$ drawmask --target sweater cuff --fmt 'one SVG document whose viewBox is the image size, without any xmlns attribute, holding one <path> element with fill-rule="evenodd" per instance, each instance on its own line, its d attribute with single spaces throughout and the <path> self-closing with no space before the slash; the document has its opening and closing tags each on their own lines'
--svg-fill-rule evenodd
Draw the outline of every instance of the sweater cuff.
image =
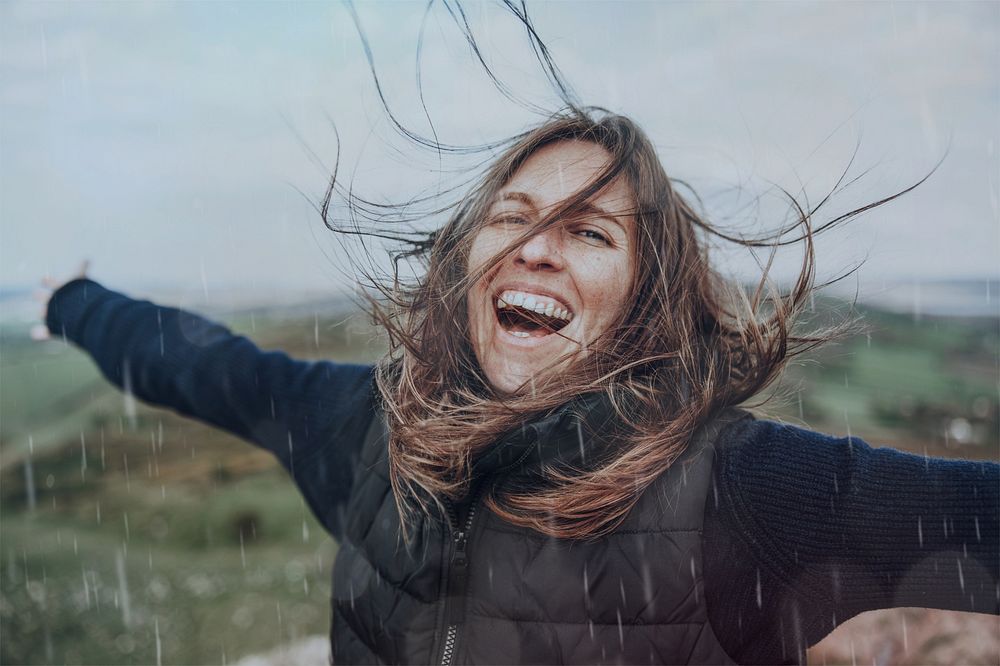
<svg viewBox="0 0 1000 666">
<path fill-rule="evenodd" d="M 58 288 L 48 300 L 45 323 L 51 335 L 64 337 L 75 342 L 79 335 L 84 316 L 87 310 L 102 300 L 105 296 L 111 292 L 92 280 L 85 278 L 78 278 L 70 281 Z"/>
</svg>

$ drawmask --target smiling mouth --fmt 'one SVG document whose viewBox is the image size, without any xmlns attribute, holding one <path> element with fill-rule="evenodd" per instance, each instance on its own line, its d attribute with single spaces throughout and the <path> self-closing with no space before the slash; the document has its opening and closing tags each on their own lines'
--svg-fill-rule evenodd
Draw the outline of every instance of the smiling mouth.
<svg viewBox="0 0 1000 666">
<path fill-rule="evenodd" d="M 573 318 L 573 314 L 569 307 L 550 297 L 518 291 L 504 291 L 495 297 L 494 303 L 496 316 L 500 326 L 513 336 L 523 338 L 548 336 L 564 328 Z"/>
</svg>

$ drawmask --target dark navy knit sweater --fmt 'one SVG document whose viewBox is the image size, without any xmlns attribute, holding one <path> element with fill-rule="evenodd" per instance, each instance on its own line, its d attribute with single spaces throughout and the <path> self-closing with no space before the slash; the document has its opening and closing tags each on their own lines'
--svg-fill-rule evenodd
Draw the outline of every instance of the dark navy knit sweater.
<svg viewBox="0 0 1000 666">
<path fill-rule="evenodd" d="M 932 459 L 888 449 L 876 449 L 855 438 L 837 438 L 769 421 L 756 421 L 741 439 L 718 446 L 713 491 L 706 502 L 704 537 L 706 594 L 711 624 L 723 647 L 738 662 L 773 663 L 804 660 L 803 651 L 842 622 L 863 611 L 898 606 L 931 607 L 999 614 L 1000 602 L 1000 464 Z M 346 502 L 350 489 L 350 457 L 360 445 L 374 406 L 371 367 L 295 360 L 280 352 L 262 352 L 250 341 L 193 314 L 127 298 L 88 280 L 76 280 L 59 289 L 48 304 L 48 329 L 87 350 L 110 381 L 129 386 L 137 397 L 218 426 L 272 451 L 289 471 L 316 515 L 329 516 L 328 507 Z"/>
</svg>

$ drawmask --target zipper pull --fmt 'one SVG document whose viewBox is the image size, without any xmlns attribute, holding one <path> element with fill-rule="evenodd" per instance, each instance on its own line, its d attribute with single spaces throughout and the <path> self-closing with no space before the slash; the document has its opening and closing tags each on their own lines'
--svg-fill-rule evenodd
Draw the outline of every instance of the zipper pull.
<svg viewBox="0 0 1000 666">
<path fill-rule="evenodd" d="M 455 537 L 455 545 L 451 560 L 451 602 L 449 606 L 448 625 L 460 625 L 464 619 L 465 602 L 468 568 L 468 560 L 466 551 L 468 540 L 468 533 L 460 530 Z"/>
<path fill-rule="evenodd" d="M 459 531 L 455 537 L 455 549 L 452 558 L 452 564 L 457 566 L 464 567 L 467 563 L 466 549 L 467 545 L 467 533 L 464 531 Z"/>
</svg>

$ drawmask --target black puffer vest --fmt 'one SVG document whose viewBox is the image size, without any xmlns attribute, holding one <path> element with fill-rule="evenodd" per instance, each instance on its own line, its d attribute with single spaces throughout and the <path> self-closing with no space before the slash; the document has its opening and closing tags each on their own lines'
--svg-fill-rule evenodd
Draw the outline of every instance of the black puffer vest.
<svg viewBox="0 0 1000 666">
<path fill-rule="evenodd" d="M 377 414 L 363 447 L 347 512 L 345 528 L 334 570 L 331 638 L 333 663 L 508 664 L 533 663 L 717 664 L 732 663 L 709 626 L 702 575 L 702 527 L 705 502 L 710 490 L 714 443 L 723 430 L 746 427 L 744 414 L 733 412 L 702 429 L 682 457 L 645 492 L 622 525 L 608 536 L 589 541 L 561 540 L 503 522 L 475 497 L 464 506 L 450 507 L 447 519 L 424 519 L 404 542 L 389 479 L 384 419 Z M 486 481 L 508 470 L 555 458 L 585 455 L 582 424 L 593 424 L 593 412 L 565 409 L 506 437 L 495 449 Z"/>
</svg>

